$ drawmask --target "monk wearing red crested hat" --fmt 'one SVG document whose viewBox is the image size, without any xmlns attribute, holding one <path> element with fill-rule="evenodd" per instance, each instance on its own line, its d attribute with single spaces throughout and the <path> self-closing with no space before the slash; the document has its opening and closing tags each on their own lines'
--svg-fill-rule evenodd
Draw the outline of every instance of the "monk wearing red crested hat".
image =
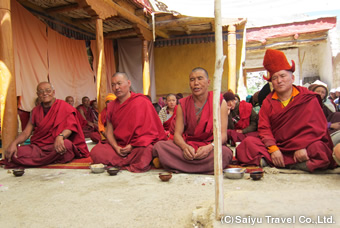
<svg viewBox="0 0 340 228">
<path fill-rule="evenodd" d="M 82 130 L 81 126 L 76 115 L 76 109 L 64 101 L 55 98 L 55 91 L 52 85 L 48 82 L 40 82 L 37 87 L 37 94 L 42 103 L 35 107 L 32 111 L 30 120 L 23 131 L 8 147 L 5 152 L 5 162 L 6 168 L 17 167 L 30 167 L 46 165 L 53 163 L 64 163 L 69 162 L 74 158 L 88 157 L 89 153 Z M 33 131 L 30 145 L 18 146 L 18 144 L 25 142 L 31 135 Z"/>
<path fill-rule="evenodd" d="M 192 93 L 190 96 L 181 99 L 177 109 L 175 123 L 174 136 L 173 140 L 163 141 L 156 143 L 153 150 L 154 156 L 158 156 L 160 162 L 164 169 L 176 172 L 195 173 L 210 174 L 214 174 L 214 155 L 213 118 L 213 92 L 208 90 L 210 82 L 207 71 L 200 67 L 193 69 L 189 76 L 189 82 Z M 227 139 L 228 113 L 228 107 L 222 96 L 220 96 L 221 110 L 221 128 L 222 158 L 223 168 L 227 167 L 231 160 L 233 155 L 231 149 L 225 146 Z"/>
<path fill-rule="evenodd" d="M 106 142 L 101 142 L 94 147 L 91 151 L 91 157 L 95 163 L 102 163 L 111 166 L 117 166 L 132 172 L 143 172 L 148 171 L 151 167 L 153 145 L 160 140 L 166 140 L 167 138 L 160 120 L 152 104 L 148 98 L 142 94 L 136 93 L 130 91 L 131 83 L 126 73 L 118 72 L 112 76 L 112 89 L 117 98 L 107 105 L 106 138 Z"/>
<path fill-rule="evenodd" d="M 237 157 L 240 162 L 247 165 L 258 165 L 265 166 L 265 164 L 279 168 L 283 168 L 298 169 L 311 172 L 318 169 L 324 169 L 333 168 L 337 165 L 332 157 L 332 151 L 333 145 L 327 129 L 327 121 L 324 115 L 321 107 L 321 103 L 316 94 L 303 87 L 293 85 L 294 79 L 295 63 L 289 64 L 284 53 L 278 50 L 268 49 L 265 54 L 263 64 L 265 68 L 269 73 L 269 77 L 264 79 L 272 82 L 274 90 L 265 99 L 260 110 L 258 128 L 259 138 L 249 136 L 237 148 Z"/>
</svg>

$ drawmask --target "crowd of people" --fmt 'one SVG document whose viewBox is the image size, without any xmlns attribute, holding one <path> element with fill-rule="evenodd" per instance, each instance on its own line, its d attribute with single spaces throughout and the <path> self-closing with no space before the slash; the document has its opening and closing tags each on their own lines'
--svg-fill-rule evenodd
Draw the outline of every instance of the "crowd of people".
<svg viewBox="0 0 340 228">
<path fill-rule="evenodd" d="M 106 106 L 99 114 L 96 100 L 92 101 L 86 96 L 82 98 L 82 104 L 74 108 L 74 98 L 68 95 L 64 101 L 55 98 L 55 90 L 49 82 L 42 82 L 37 86 L 38 104 L 32 111 L 31 116 L 24 130 L 6 149 L 4 164 L 8 167 L 22 166 L 27 167 L 46 165 L 52 163 L 66 163 L 73 159 L 91 156 L 94 163 L 100 163 L 110 166 L 115 166 L 134 172 L 144 172 L 150 170 L 152 166 L 174 172 L 212 174 L 214 171 L 213 92 L 208 90 L 210 83 L 208 72 L 204 68 L 198 67 L 191 71 L 188 78 L 191 94 L 183 98 L 183 94 L 168 94 L 165 98 L 161 97 L 158 103 L 152 104 L 150 97 L 131 91 L 131 82 L 125 72 L 117 72 L 112 77 L 112 89 L 114 94 L 108 94 L 105 100 Z M 304 170 L 310 172 L 318 170 L 335 168 L 340 162 L 340 114 L 337 107 L 339 92 L 328 94 L 327 84 L 317 81 L 308 88 L 294 85 L 295 63 L 290 64 L 283 52 L 269 48 L 264 55 L 263 65 L 270 75 L 264 79 L 269 82 L 246 102 L 230 91 L 220 95 L 222 164 L 226 169 L 233 159 L 233 152 L 230 147 L 236 146 L 236 158 L 239 164 L 245 166 L 251 165 Z M 84 138 L 91 138 L 96 144 L 89 152 Z M 29 138 L 32 140 L 29 145 L 17 146 Z"/>
</svg>

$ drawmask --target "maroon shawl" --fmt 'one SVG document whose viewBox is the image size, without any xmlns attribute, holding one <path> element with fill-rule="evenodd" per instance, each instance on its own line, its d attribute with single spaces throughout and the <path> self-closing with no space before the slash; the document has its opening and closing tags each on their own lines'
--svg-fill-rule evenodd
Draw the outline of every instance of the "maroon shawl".
<svg viewBox="0 0 340 228">
<path fill-rule="evenodd" d="M 167 140 L 163 127 L 159 118 L 152 104 L 148 98 L 142 94 L 138 94 L 131 92 L 131 97 L 127 99 L 124 103 L 120 104 L 119 100 L 117 99 L 109 103 L 107 109 L 107 121 L 110 121 L 112 123 L 114 131 L 114 136 L 116 140 L 119 145 L 124 147 L 130 143 L 133 147 L 145 147 L 151 144 L 153 144 L 160 140 Z"/>
<path fill-rule="evenodd" d="M 243 129 L 249 126 L 250 122 L 250 118 L 252 111 L 252 104 L 249 103 L 245 101 L 241 101 L 239 105 L 239 112 L 240 120 L 236 123 L 235 128 L 236 129 Z"/>
<path fill-rule="evenodd" d="M 168 120 L 163 123 L 164 130 L 169 131 L 172 121 L 175 117 L 176 116 L 177 108 L 177 104 L 174 109 L 173 114 Z"/>
<path fill-rule="evenodd" d="M 192 145 L 196 151 L 200 147 L 208 144 L 212 142 L 214 138 L 213 133 L 213 91 L 209 91 L 207 101 L 201 113 L 201 117 L 198 124 L 195 112 L 194 100 L 192 95 L 181 99 L 180 103 L 183 113 L 184 126 L 184 130 L 183 137 L 187 144 Z M 220 100 L 221 102 L 223 98 L 221 94 Z"/>
<path fill-rule="evenodd" d="M 327 130 L 327 122 L 322 110 L 320 102 L 316 94 L 303 87 L 297 86 L 295 87 L 299 90 L 299 94 L 283 109 L 279 101 L 272 99 L 273 92 L 266 97 L 260 110 L 259 117 L 258 131 L 261 138 L 266 147 L 273 145 L 277 145 L 281 149 L 286 152 L 299 150 L 300 149 L 305 148 L 313 142 L 320 140 L 327 144 L 330 149 L 332 149 L 333 145 Z"/>
<path fill-rule="evenodd" d="M 87 110 L 83 105 L 80 105 L 76 108 L 78 109 L 82 109 L 86 118 L 87 121 L 94 123 L 96 119 L 91 107 L 90 106 Z"/>
<path fill-rule="evenodd" d="M 32 114 L 31 121 L 35 127 L 34 132 L 31 138 L 31 144 L 34 144 L 40 147 L 50 144 L 54 144 L 56 138 L 63 130 L 67 129 L 72 131 L 72 133 L 68 139 L 78 148 L 80 154 L 76 154 L 76 157 L 88 157 L 89 153 L 82 130 L 81 126 L 76 116 L 76 110 L 66 102 L 62 100 L 56 99 L 47 114 L 44 117 L 43 107 L 40 105 L 36 107 L 32 110 Z"/>
</svg>

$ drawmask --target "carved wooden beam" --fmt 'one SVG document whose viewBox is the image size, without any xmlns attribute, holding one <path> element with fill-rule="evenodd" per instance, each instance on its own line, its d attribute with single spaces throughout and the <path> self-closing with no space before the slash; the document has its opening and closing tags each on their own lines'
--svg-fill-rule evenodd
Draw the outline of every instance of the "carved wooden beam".
<svg viewBox="0 0 340 228">
<path fill-rule="evenodd" d="M 51 14 L 55 13 L 59 13 L 72 11 L 80 8 L 81 7 L 77 4 L 79 3 L 74 3 L 72 4 L 66 5 L 55 7 L 49 8 L 44 10 L 48 13 L 52 13 Z"/>
<path fill-rule="evenodd" d="M 97 18 L 97 17 L 104 20 L 111 17 L 119 15 L 118 14 L 118 13 L 114 8 L 110 6 L 109 1 L 86 0 L 85 0 L 75 0 L 78 2 L 79 6 L 83 8 L 89 15 L 95 18 Z"/>
<path fill-rule="evenodd" d="M 152 41 L 153 40 L 153 36 L 152 31 L 151 31 L 148 29 L 138 24 L 137 23 L 134 27 L 136 31 L 137 35 L 140 39 L 148 41 Z"/>
<path fill-rule="evenodd" d="M 156 22 L 156 29 L 165 29 L 173 27 L 181 27 L 187 25 L 197 24 L 210 23 L 214 21 L 214 18 L 199 18 L 191 17 L 187 17 L 185 18 L 179 18 L 181 19 L 172 20 L 160 21 Z"/>
</svg>

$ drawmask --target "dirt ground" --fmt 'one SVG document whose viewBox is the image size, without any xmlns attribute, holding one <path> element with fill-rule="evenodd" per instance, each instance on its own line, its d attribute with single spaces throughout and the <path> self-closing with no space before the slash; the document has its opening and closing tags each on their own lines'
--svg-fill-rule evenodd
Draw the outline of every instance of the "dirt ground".
<svg viewBox="0 0 340 228">
<path fill-rule="evenodd" d="M 26 169 L 26 173 L 21 177 L 14 177 L 10 171 L 0 168 L 0 227 L 167 227 L 226 227 L 230 226 L 243 227 L 252 227 L 252 221 L 256 220 L 255 227 L 340 227 L 340 205 L 338 200 L 340 193 L 340 174 L 266 174 L 262 180 L 256 181 L 249 179 L 249 173 L 241 180 L 223 179 L 224 201 L 224 211 L 226 216 L 222 221 L 215 221 L 214 208 L 215 191 L 214 184 L 214 177 L 209 175 L 175 174 L 169 182 L 161 182 L 158 177 L 159 170 L 152 170 L 145 173 L 139 174 L 122 171 L 116 176 L 110 176 L 106 173 L 94 174 L 88 170 L 44 169 Z"/>
</svg>

